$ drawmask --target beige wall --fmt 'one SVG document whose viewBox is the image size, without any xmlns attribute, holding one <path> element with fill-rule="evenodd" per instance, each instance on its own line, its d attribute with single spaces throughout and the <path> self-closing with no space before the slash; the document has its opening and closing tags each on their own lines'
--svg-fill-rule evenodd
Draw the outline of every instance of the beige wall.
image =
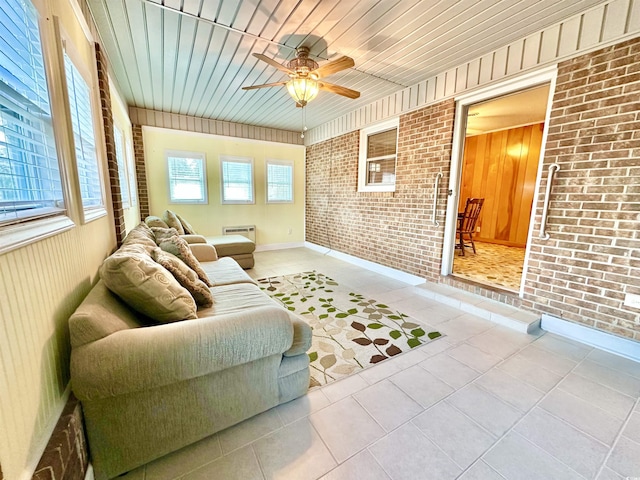
<svg viewBox="0 0 640 480">
<path fill-rule="evenodd" d="M 79 218 L 77 205 L 69 205 L 75 225 L 62 233 L 42 239 L 0 255 L 0 462 L 4 479 L 30 479 L 64 405 L 69 385 L 69 356 L 70 352 L 67 319 L 88 292 L 97 275 L 100 264 L 115 246 L 112 217 L 110 213 L 85 224 Z M 46 20 L 46 29 L 52 29 L 53 14 L 59 17 L 67 40 L 78 44 L 73 47 L 83 61 L 92 61 L 92 51 L 85 35 L 89 30 L 80 23 L 68 0 L 37 2 Z M 88 64 L 85 68 L 95 70 L 95 64 Z M 110 200 L 107 195 L 106 204 L 109 209 Z M 109 187 L 105 183 L 105 191 L 110 192 Z"/>
<path fill-rule="evenodd" d="M 161 215 L 165 209 L 170 209 L 185 217 L 199 233 L 209 236 L 221 235 L 223 226 L 256 225 L 256 241 L 258 245 L 297 243 L 304 242 L 304 147 L 296 145 L 226 137 L 150 127 L 143 127 L 143 136 L 150 208 L 151 215 Z M 167 170 L 165 150 L 179 150 L 205 153 L 208 185 L 208 205 L 169 204 Z M 220 174 L 220 154 L 254 158 L 255 205 L 221 205 Z M 294 204 L 266 204 L 266 159 L 290 160 L 294 161 Z"/>
</svg>

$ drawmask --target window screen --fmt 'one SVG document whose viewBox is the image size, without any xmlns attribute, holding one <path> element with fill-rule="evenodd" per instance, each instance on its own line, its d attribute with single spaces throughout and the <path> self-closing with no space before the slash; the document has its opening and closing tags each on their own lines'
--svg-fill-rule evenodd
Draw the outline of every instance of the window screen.
<svg viewBox="0 0 640 480">
<path fill-rule="evenodd" d="M 253 161 L 251 158 L 225 157 L 221 157 L 222 203 L 254 203 L 253 174 Z"/>
<path fill-rule="evenodd" d="M 206 171 L 204 154 L 192 152 L 167 152 L 170 203 L 207 203 Z"/>
<path fill-rule="evenodd" d="M 0 4 L 0 226 L 29 219 L 64 213 L 64 206 L 60 170 L 55 147 L 48 91 L 38 25 L 38 15 L 29 1 L 3 0 Z"/>
<path fill-rule="evenodd" d="M 274 203 L 286 203 L 293 202 L 293 162 L 271 161 L 267 160 L 267 202 Z"/>
</svg>

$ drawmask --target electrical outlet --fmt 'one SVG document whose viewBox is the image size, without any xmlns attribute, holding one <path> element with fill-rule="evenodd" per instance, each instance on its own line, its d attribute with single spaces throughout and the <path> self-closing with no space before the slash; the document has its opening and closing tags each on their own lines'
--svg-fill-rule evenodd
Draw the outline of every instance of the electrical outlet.
<svg viewBox="0 0 640 480">
<path fill-rule="evenodd" d="M 289 228 L 288 231 L 288 235 L 292 235 L 292 228 Z"/>
<path fill-rule="evenodd" d="M 476 228 L 476 233 L 480 233 L 480 228 L 478 225 Z"/>
<path fill-rule="evenodd" d="M 624 301 L 624 305 L 627 306 L 640 309 L 640 295 L 628 293 L 626 293 L 625 296 Z"/>
</svg>

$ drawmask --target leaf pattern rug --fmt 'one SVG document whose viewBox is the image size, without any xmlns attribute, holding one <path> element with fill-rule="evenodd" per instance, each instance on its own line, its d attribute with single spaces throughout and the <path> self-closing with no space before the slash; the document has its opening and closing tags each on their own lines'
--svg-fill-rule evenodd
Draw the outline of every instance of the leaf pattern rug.
<svg viewBox="0 0 640 480">
<path fill-rule="evenodd" d="M 411 320 L 407 315 L 393 310 L 388 306 L 342 287 L 333 279 L 315 271 L 258 279 L 259 286 L 274 299 L 309 323 L 313 330 L 312 346 L 309 352 L 311 371 L 311 387 L 322 386 L 431 341 L 441 336 L 438 331 L 426 332 L 421 325 Z"/>
</svg>

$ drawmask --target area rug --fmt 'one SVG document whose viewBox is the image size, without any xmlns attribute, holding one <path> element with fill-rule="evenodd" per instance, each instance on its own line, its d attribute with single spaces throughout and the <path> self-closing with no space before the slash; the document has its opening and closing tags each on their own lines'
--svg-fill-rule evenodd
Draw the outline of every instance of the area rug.
<svg viewBox="0 0 640 480">
<path fill-rule="evenodd" d="M 319 272 L 311 271 L 296 274 L 258 279 L 259 286 L 274 299 L 309 323 L 313 330 L 312 346 L 309 352 L 311 371 L 311 387 L 321 386 L 340 379 L 429 342 L 442 335 L 435 331 L 426 332 L 422 326 L 404 314 L 342 286 L 335 280 Z"/>
</svg>

